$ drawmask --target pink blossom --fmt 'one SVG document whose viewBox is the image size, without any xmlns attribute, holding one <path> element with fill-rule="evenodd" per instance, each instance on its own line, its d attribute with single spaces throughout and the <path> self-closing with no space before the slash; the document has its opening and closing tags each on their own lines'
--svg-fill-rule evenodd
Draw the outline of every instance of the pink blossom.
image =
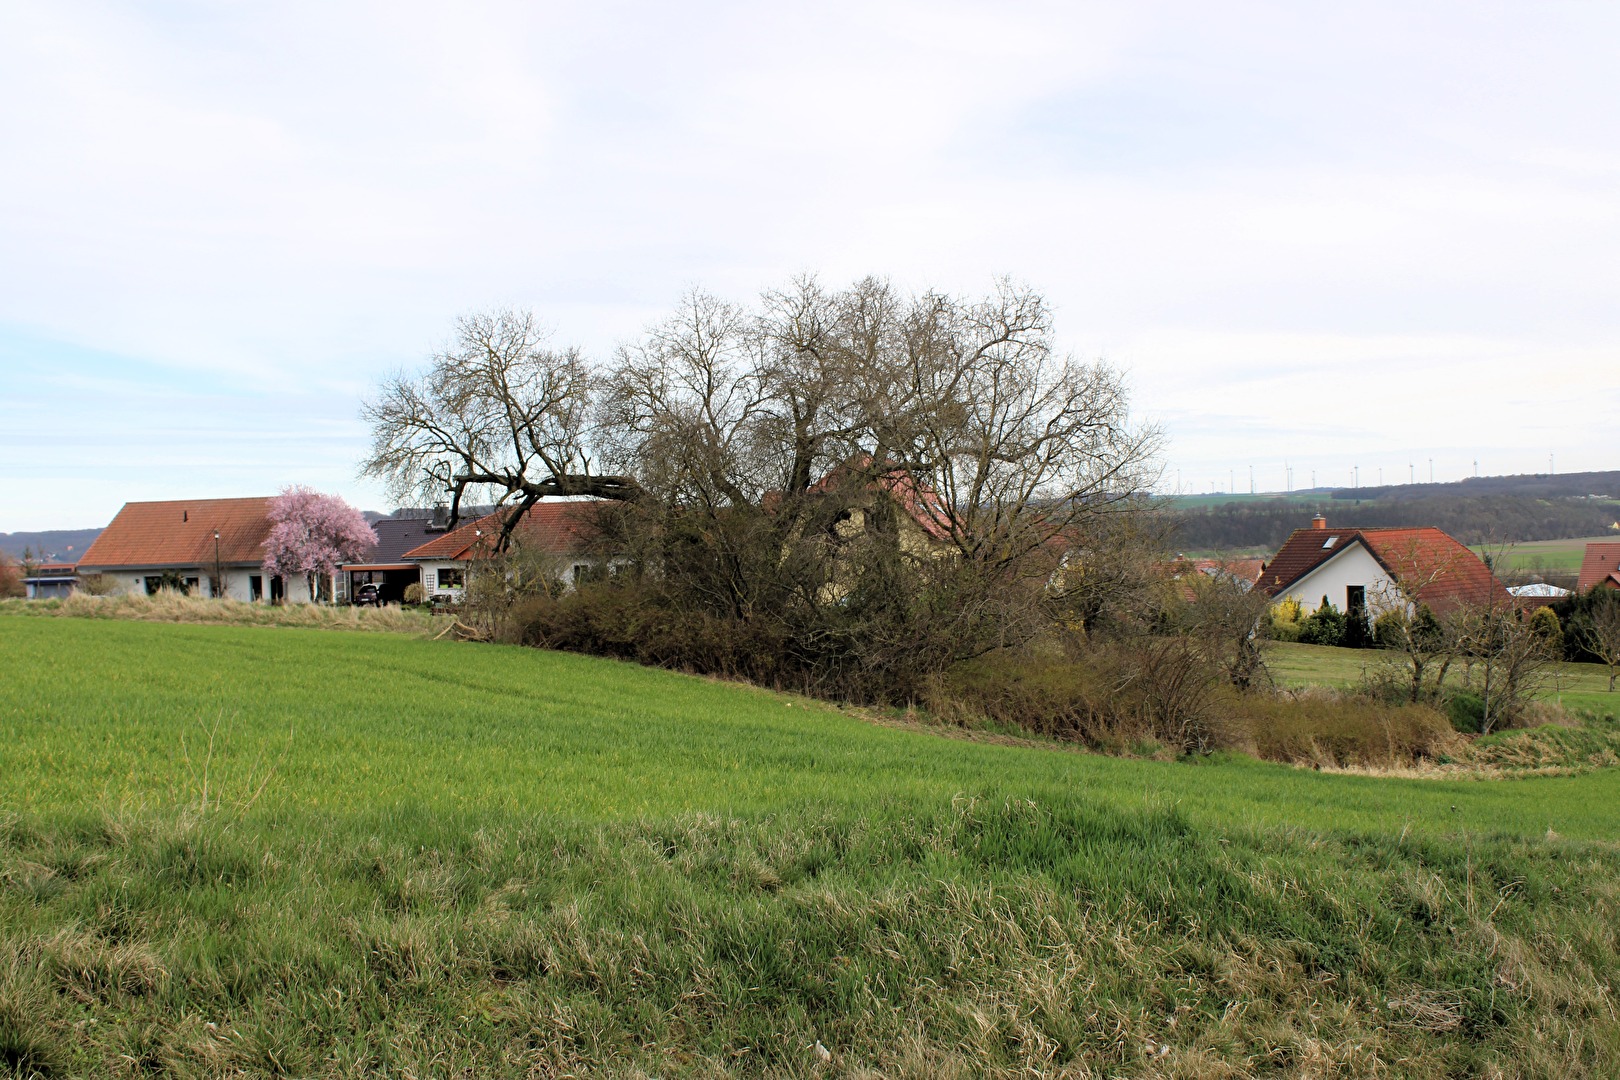
<svg viewBox="0 0 1620 1080">
<path fill-rule="evenodd" d="M 271 500 L 268 512 L 273 528 L 264 543 L 266 572 L 284 579 L 295 574 L 302 574 L 313 584 L 314 576 L 334 573 L 341 564 L 359 560 L 378 543 L 377 536 L 361 513 L 338 496 L 322 494 L 304 486 L 289 486 Z"/>
</svg>

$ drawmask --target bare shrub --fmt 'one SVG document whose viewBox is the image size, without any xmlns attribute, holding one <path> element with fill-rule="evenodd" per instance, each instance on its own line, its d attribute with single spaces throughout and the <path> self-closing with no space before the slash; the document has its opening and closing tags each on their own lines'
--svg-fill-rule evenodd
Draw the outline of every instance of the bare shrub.
<svg viewBox="0 0 1620 1080">
<path fill-rule="evenodd" d="M 76 590 L 90 596 L 109 596 L 116 593 L 121 589 L 119 583 L 109 575 L 101 574 L 85 574 L 78 578 L 75 586 Z"/>
<path fill-rule="evenodd" d="M 1389 704 L 1327 690 L 1274 696 L 1247 695 L 1235 704 L 1236 720 L 1259 758 L 1320 766 L 1391 766 L 1454 754 L 1462 742 L 1444 715 L 1424 705 Z"/>
<path fill-rule="evenodd" d="M 23 575 L 21 567 L 7 556 L 0 554 L 0 599 L 9 598 L 20 598 L 26 596 L 26 588 L 23 581 Z"/>
</svg>

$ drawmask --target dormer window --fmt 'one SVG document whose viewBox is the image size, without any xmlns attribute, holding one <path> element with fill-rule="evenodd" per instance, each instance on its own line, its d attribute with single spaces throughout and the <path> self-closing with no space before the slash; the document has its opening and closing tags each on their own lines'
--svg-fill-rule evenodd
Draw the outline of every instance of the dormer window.
<svg viewBox="0 0 1620 1080">
<path fill-rule="evenodd" d="M 1333 548 L 1339 538 L 1337 535 L 1328 537 L 1321 547 L 1325 550 Z"/>
</svg>

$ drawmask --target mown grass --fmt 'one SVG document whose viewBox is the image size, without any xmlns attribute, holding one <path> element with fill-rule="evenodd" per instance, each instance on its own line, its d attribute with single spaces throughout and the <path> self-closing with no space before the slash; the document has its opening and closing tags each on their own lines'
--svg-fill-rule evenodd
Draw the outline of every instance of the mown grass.
<svg viewBox="0 0 1620 1080">
<path fill-rule="evenodd" d="M 1620 1055 L 1613 985 L 1620 963 L 1620 771 L 1506 782 L 1423 782 L 1317 774 L 1238 759 L 1164 764 L 958 741 L 871 725 L 821 704 L 589 658 L 421 639 L 298 629 L 0 618 L 0 1071 L 51 1075 L 1194 1076 L 1607 1076 Z"/>
</svg>

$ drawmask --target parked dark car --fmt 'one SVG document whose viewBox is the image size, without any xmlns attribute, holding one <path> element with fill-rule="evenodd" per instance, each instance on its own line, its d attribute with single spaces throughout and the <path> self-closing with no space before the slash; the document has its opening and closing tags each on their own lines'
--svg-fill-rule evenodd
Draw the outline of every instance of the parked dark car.
<svg viewBox="0 0 1620 1080">
<path fill-rule="evenodd" d="M 357 588 L 354 595 L 353 602 L 356 606 L 381 606 L 380 586 L 375 583 L 364 583 Z"/>
</svg>

